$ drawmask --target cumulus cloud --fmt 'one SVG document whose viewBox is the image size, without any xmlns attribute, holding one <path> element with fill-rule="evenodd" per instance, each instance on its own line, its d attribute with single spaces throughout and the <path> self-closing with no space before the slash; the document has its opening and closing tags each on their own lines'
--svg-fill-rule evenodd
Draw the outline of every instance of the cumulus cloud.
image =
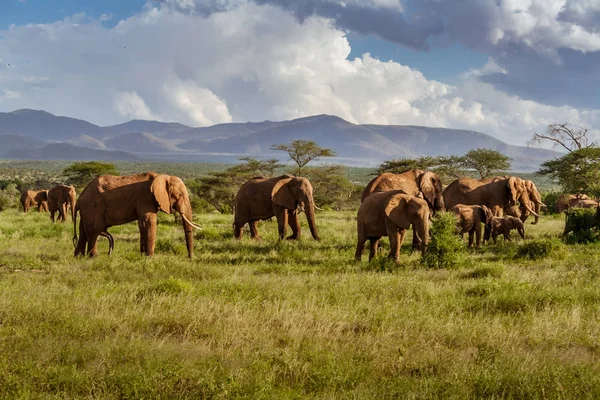
<svg viewBox="0 0 600 400">
<path fill-rule="evenodd" d="M 139 14 L 119 22 L 113 28 L 80 15 L 50 24 L 15 26 L 1 33 L 0 54 L 15 60 L 16 68 L 0 70 L 0 78 L 6 94 L 0 96 L 0 108 L 6 111 L 18 108 L 41 108 L 58 114 L 74 116 L 102 124 L 118 123 L 131 118 L 177 121 L 196 126 L 235 121 L 279 120 L 324 113 L 334 114 L 355 123 L 408 124 L 474 129 L 493 134 L 512 143 L 523 144 L 530 128 L 542 129 L 545 124 L 562 120 L 590 127 L 600 121 L 599 111 L 589 109 L 580 110 L 567 106 L 550 106 L 504 93 L 490 83 L 481 80 L 482 75 L 503 74 L 503 67 L 492 59 L 479 72 L 468 74 L 460 84 L 454 86 L 431 80 L 418 71 L 392 61 L 384 62 L 366 54 L 356 59 L 348 59 L 351 49 L 344 30 L 328 18 L 312 16 L 302 21 L 280 7 L 248 3 L 205 15 L 181 9 L 195 6 L 187 0 L 170 0 L 172 4 L 146 8 Z M 26 77 L 44 77 L 41 82 L 27 81 Z M 388 2 L 397 12 L 401 12 L 398 4 Z M 374 0 L 368 0 L 372 7 L 376 7 Z M 10 92 L 20 96 L 6 96 Z"/>
</svg>

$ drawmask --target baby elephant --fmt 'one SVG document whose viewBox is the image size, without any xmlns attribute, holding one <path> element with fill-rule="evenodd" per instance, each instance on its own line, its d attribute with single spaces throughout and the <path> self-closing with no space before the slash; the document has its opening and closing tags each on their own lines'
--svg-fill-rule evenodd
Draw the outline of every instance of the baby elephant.
<svg viewBox="0 0 600 400">
<path fill-rule="evenodd" d="M 358 240 L 355 259 L 360 261 L 365 242 L 370 241 L 369 261 L 375 256 L 380 238 L 388 235 L 390 239 L 390 248 L 389 258 L 393 258 L 396 264 L 399 260 L 399 252 L 407 229 L 412 225 L 422 252 L 424 252 L 428 241 L 429 208 L 426 201 L 417 197 L 407 194 L 399 189 L 394 191 L 375 192 L 367 196 L 359 208 L 357 219 Z"/>
<path fill-rule="evenodd" d="M 491 218 L 491 232 L 486 230 L 486 234 L 485 241 L 489 240 L 490 236 L 491 235 L 495 245 L 498 235 L 502 234 L 505 241 L 511 241 L 510 234 L 510 230 L 516 229 L 522 238 L 525 239 L 524 226 L 523 222 L 518 218 L 511 216 L 505 216 L 504 218 L 496 217 Z"/>
<path fill-rule="evenodd" d="M 492 212 L 487 206 L 457 204 L 448 211 L 455 213 L 457 220 L 457 224 L 460 230 L 460 234 L 468 233 L 469 237 L 468 242 L 470 248 L 473 244 L 473 239 L 475 235 L 477 248 L 481 246 L 482 232 L 482 223 L 489 229 L 489 225 L 493 216 Z"/>
</svg>

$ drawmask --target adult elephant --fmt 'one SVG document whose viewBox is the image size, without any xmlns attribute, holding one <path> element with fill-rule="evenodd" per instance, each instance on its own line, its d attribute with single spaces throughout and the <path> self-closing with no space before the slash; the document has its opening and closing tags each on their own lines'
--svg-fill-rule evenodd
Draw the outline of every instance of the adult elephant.
<svg viewBox="0 0 600 400">
<path fill-rule="evenodd" d="M 22 195 L 20 199 L 21 204 L 25 213 L 27 213 L 30 207 L 37 206 L 38 208 L 38 212 L 41 212 L 43 210 L 47 212 L 48 210 L 48 190 L 36 190 L 38 191 L 30 190 L 26 190 Z"/>
<path fill-rule="evenodd" d="M 561 213 L 572 207 L 574 205 L 581 200 L 588 200 L 591 198 L 584 194 L 580 193 L 578 194 L 564 194 L 559 197 L 556 203 L 556 209 L 558 213 Z"/>
<path fill-rule="evenodd" d="M 428 242 L 429 206 L 427 202 L 415 196 L 409 195 L 400 190 L 377 192 L 371 194 L 362 202 L 357 215 L 357 223 L 358 239 L 355 257 L 357 261 L 361 260 L 365 242 L 369 239 L 370 243 L 369 261 L 376 255 L 379 240 L 384 236 L 390 236 L 390 252 L 388 257 L 394 259 L 395 263 L 399 261 L 399 254 L 406 230 L 412 225 L 422 252 L 424 253 Z"/>
<path fill-rule="evenodd" d="M 242 237 L 243 226 L 248 223 L 250 227 L 251 238 L 259 239 L 257 224 L 259 220 L 266 220 L 275 216 L 278 223 L 278 230 L 280 239 L 285 238 L 288 223 L 292 230 L 292 235 L 286 239 L 298 239 L 302 235 L 298 217 L 299 210 L 305 210 L 307 220 L 312 236 L 315 240 L 320 240 L 315 221 L 315 204 L 313 198 L 313 189 L 308 179 L 289 175 L 283 175 L 275 178 L 255 177 L 243 184 L 236 194 L 235 200 L 234 235 L 238 239 Z"/>
<path fill-rule="evenodd" d="M 493 215 L 500 216 L 505 208 L 516 205 L 518 202 L 524 206 L 526 210 L 535 216 L 539 217 L 538 213 L 531 209 L 530 203 L 525 181 L 518 177 L 512 176 L 508 177 L 500 177 L 488 178 L 481 180 L 466 178 L 458 179 L 449 184 L 443 192 L 444 202 L 447 208 L 451 208 L 459 204 L 472 205 L 484 205 L 493 211 Z"/>
<path fill-rule="evenodd" d="M 361 204 L 371 193 L 381 191 L 402 190 L 407 194 L 415 196 L 422 196 L 429 206 L 432 211 L 444 211 L 445 207 L 442 188 L 442 183 L 438 175 L 433 172 L 414 169 L 399 174 L 389 173 L 384 173 L 371 180 L 363 191 L 361 198 Z"/>
<path fill-rule="evenodd" d="M 75 207 L 74 222 L 74 239 L 77 243 L 74 256 L 85 255 L 87 245 L 87 254 L 94 257 L 97 253 L 96 245 L 98 236 L 107 234 L 111 226 L 137 221 L 140 233 L 140 252 L 150 256 L 154 254 L 157 222 L 156 217 L 159 210 L 169 214 L 176 211 L 181 214 L 187 249 L 189 258 L 193 257 L 193 241 L 192 228 L 201 229 L 192 222 L 192 210 L 186 186 L 181 179 L 175 176 L 147 172 L 140 174 L 124 176 L 105 175 L 97 177 L 89 183 L 80 196 Z M 79 225 L 80 235 L 77 241 L 76 227 L 77 210 L 82 218 Z"/>
<path fill-rule="evenodd" d="M 59 220 L 63 222 L 66 221 L 67 209 L 71 206 L 71 214 L 73 221 L 75 217 L 76 192 L 74 186 L 61 185 L 57 185 L 48 190 L 48 206 L 50 213 L 51 220 L 55 222 L 55 214 L 58 210 L 59 216 Z"/>
<path fill-rule="evenodd" d="M 533 226 L 539 222 L 539 216 L 542 207 L 547 207 L 542 201 L 541 196 L 534 183 L 530 180 L 524 180 L 525 185 L 529 199 L 529 208 L 534 210 L 537 215 L 538 216 L 534 216 L 534 221 L 532 222 Z M 527 208 L 524 204 L 520 204 L 520 218 L 523 223 L 529 218 L 530 213 Z"/>
<path fill-rule="evenodd" d="M 589 199 L 581 199 L 576 202 L 572 204 L 570 208 L 598 208 L 599 203 L 595 200 Z"/>
</svg>

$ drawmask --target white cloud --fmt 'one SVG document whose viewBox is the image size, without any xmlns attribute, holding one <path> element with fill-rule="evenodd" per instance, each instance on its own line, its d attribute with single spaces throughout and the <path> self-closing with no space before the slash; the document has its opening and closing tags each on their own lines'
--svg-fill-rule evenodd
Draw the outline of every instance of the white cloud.
<svg viewBox="0 0 600 400">
<path fill-rule="evenodd" d="M 344 31 L 337 28 L 327 18 L 311 17 L 301 23 L 280 8 L 250 3 L 205 17 L 200 14 L 179 12 L 168 6 L 146 8 L 140 14 L 119 22 L 115 27 L 107 27 L 100 22 L 77 16 L 51 24 L 15 26 L 2 33 L 4 40 L 0 41 L 0 53 L 21 67 L 0 71 L 0 80 L 9 92 L 20 93 L 18 97 L 0 97 L 0 108 L 5 111 L 20 108 L 39 108 L 104 124 L 118 123 L 133 118 L 175 121 L 197 126 L 234 121 L 278 120 L 323 113 L 334 114 L 356 123 L 409 124 L 480 130 L 517 144 L 523 144 L 531 128 L 542 129 L 545 124 L 565 121 L 586 126 L 600 123 L 600 111 L 550 106 L 506 94 L 477 79 L 483 72 L 503 72 L 503 68 L 492 59 L 480 70 L 475 70 L 456 86 L 429 80 L 421 72 L 395 62 L 383 62 L 367 54 L 351 60 L 347 58 L 351 50 Z M 25 77 L 45 77 L 42 83 L 27 83 Z M 186 0 L 172 0 L 183 6 Z M 5 72 L 10 79 L 2 81 Z"/>
</svg>

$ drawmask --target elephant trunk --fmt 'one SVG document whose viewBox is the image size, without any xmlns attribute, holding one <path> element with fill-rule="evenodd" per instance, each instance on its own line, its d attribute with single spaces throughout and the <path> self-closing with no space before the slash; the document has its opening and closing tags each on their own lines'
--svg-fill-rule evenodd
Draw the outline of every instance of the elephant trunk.
<svg viewBox="0 0 600 400">
<path fill-rule="evenodd" d="M 182 217 L 182 224 L 184 231 L 186 246 L 188 252 L 188 256 L 190 259 L 193 258 L 193 229 L 201 229 L 200 227 L 193 223 L 193 216 L 191 204 L 187 195 L 175 205 L 174 209 L 180 213 Z"/>
<path fill-rule="evenodd" d="M 74 204 L 72 208 L 73 212 L 72 214 L 73 226 L 73 244 L 75 248 L 77 245 L 78 240 L 77 233 L 77 211 L 75 206 Z"/>
<path fill-rule="evenodd" d="M 524 239 L 525 239 L 525 232 L 523 227 L 520 227 L 517 229 L 520 236 Z"/>
<path fill-rule="evenodd" d="M 533 222 L 531 223 L 535 225 L 536 224 L 539 222 L 539 213 L 540 214 L 543 203 L 539 202 L 535 202 L 535 211 L 538 215 L 536 216 L 535 217 Z"/>
<path fill-rule="evenodd" d="M 308 203 L 308 207 L 305 208 L 305 211 L 307 220 L 312 237 L 316 240 L 320 240 L 320 237 L 317 230 L 315 222 L 315 204 L 313 199 L 309 197 Z"/>
</svg>

